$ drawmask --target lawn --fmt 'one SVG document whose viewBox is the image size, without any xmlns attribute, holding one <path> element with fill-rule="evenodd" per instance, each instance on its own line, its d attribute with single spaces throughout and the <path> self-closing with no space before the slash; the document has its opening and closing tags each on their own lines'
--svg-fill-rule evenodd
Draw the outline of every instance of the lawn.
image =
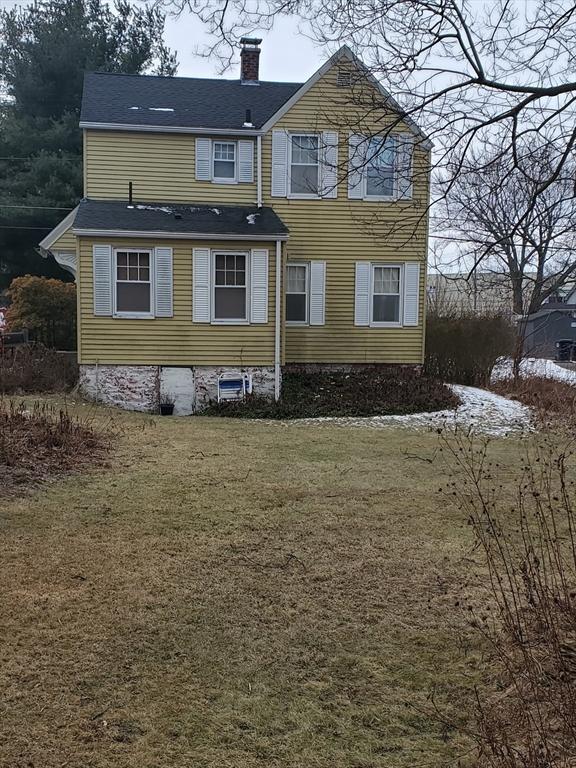
<svg viewBox="0 0 576 768">
<path fill-rule="evenodd" d="M 119 434 L 107 466 L 58 480 L 26 495 L 0 502 L 0 648 L 0 765 L 4 768 L 190 768 L 401 768 L 445 765 L 466 747 L 461 737 L 433 716 L 430 695 L 447 718 L 460 717 L 471 686 L 478 677 L 477 656 L 456 603 L 464 579 L 473 587 L 476 556 L 465 520 L 438 490 L 444 479 L 435 434 L 202 418 L 162 418 L 119 413 L 114 417 Z M 519 460 L 516 443 L 501 440 L 493 447 L 504 467 Z"/>
</svg>

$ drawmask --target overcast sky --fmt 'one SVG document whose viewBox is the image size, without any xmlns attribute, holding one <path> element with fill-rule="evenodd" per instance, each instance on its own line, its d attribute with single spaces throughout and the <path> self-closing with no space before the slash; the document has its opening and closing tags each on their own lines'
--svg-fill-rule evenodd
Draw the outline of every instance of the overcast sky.
<svg viewBox="0 0 576 768">
<path fill-rule="evenodd" d="M 276 22 L 274 30 L 255 35 L 262 38 L 260 65 L 260 79 L 294 82 L 305 81 L 313 74 L 329 55 L 298 31 L 297 21 L 284 18 Z M 178 75 L 185 76 L 216 77 L 220 75 L 219 62 L 194 55 L 194 50 L 203 46 L 207 40 L 200 21 L 190 15 L 183 14 L 179 19 L 168 18 L 166 28 L 166 41 L 170 48 L 177 51 L 179 63 Z M 222 76 L 228 78 L 235 78 L 239 76 L 239 64 L 237 63 Z"/>
</svg>

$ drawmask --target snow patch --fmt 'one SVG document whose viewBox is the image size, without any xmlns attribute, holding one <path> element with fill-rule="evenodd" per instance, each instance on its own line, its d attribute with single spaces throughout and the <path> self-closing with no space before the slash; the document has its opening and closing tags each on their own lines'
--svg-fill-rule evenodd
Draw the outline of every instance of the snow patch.
<svg viewBox="0 0 576 768">
<path fill-rule="evenodd" d="M 253 213 L 246 216 L 246 219 L 249 225 L 254 225 L 256 221 L 256 217 L 260 214 Z"/>
<path fill-rule="evenodd" d="M 221 214 L 221 210 L 217 208 L 212 208 L 210 209 L 214 214 L 219 215 Z"/>
<path fill-rule="evenodd" d="M 141 109 L 137 106 L 132 106 L 128 109 L 133 110 L 138 110 Z"/>
<path fill-rule="evenodd" d="M 148 107 L 149 112 L 150 111 L 161 112 L 174 112 L 174 108 L 156 107 Z"/>
<path fill-rule="evenodd" d="M 528 407 L 486 390 L 459 385 L 450 385 L 451 389 L 459 396 L 462 402 L 455 410 L 446 410 L 435 412 L 425 412 L 407 415 L 391 415 L 368 417 L 330 417 L 298 420 L 297 424 L 314 425 L 330 425 L 350 427 L 379 428 L 396 427 L 420 430 L 445 427 L 464 429 L 470 429 L 477 433 L 500 438 L 511 433 L 519 433 L 531 430 L 531 413 Z"/>
<path fill-rule="evenodd" d="M 142 205 L 140 204 L 135 207 L 140 210 L 144 210 L 162 212 L 168 214 L 173 214 L 174 210 L 168 207 L 158 206 Z"/>
<path fill-rule="evenodd" d="M 535 358 L 524 358 L 520 364 L 520 375 L 524 377 L 540 377 L 552 379 L 565 382 L 576 386 L 576 371 L 564 368 L 551 360 Z M 513 364 L 511 358 L 500 358 L 497 362 L 492 373 L 492 381 L 495 381 L 512 378 L 513 374 Z"/>
</svg>

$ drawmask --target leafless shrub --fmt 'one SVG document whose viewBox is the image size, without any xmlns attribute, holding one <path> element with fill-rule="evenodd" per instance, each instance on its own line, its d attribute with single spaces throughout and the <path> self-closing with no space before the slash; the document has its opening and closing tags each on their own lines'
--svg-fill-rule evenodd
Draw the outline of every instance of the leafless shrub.
<svg viewBox="0 0 576 768">
<path fill-rule="evenodd" d="M 574 442 L 559 443 L 559 436 L 551 432 L 527 442 L 518 478 L 516 496 L 507 498 L 501 480 L 506 469 L 493 459 L 489 444 L 468 435 L 442 436 L 442 450 L 448 460 L 453 479 L 448 489 L 468 518 L 487 568 L 487 598 L 484 605 L 468 605 L 473 625 L 487 644 L 492 693 L 479 691 L 474 705 L 477 727 L 470 734 L 478 746 L 476 765 L 494 768 L 566 768 L 573 766 L 576 753 L 576 513 L 574 509 Z"/>
<path fill-rule="evenodd" d="M 565 382 L 543 377 L 520 377 L 516 379 L 503 379 L 493 383 L 490 388 L 499 394 L 515 399 L 532 408 L 541 424 L 561 424 L 565 426 L 574 426 L 576 422 L 576 388 L 571 384 Z"/>
<path fill-rule="evenodd" d="M 0 394 L 13 394 L 68 391 L 77 381 L 78 373 L 78 367 L 73 355 L 62 353 L 37 345 L 28 347 L 24 346 L 13 351 L 7 351 L 4 356 L 0 355 Z"/>
</svg>

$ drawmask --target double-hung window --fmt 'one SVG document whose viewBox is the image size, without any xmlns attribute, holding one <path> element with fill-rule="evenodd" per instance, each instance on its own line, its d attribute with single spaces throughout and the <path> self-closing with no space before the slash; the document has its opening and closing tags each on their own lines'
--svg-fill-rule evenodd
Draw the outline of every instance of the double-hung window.
<svg viewBox="0 0 576 768">
<path fill-rule="evenodd" d="M 365 178 L 365 196 L 369 198 L 393 198 L 395 194 L 397 140 L 393 135 L 385 138 L 370 138 L 367 149 L 367 160 Z"/>
<path fill-rule="evenodd" d="M 288 264 L 286 268 L 286 323 L 303 324 L 308 323 L 309 290 L 309 265 L 305 263 L 298 264 Z"/>
<path fill-rule="evenodd" d="M 377 325 L 400 324 L 401 312 L 401 295 L 402 267 L 396 266 L 372 265 L 371 324 Z"/>
<path fill-rule="evenodd" d="M 319 151 L 319 135 L 293 134 L 290 137 L 290 191 L 292 195 L 315 196 L 319 195 L 320 174 Z"/>
<path fill-rule="evenodd" d="M 248 318 L 248 259 L 245 253 L 218 253 L 214 253 L 214 281 L 213 320 L 228 322 L 246 322 Z"/>
<path fill-rule="evenodd" d="M 116 250 L 115 255 L 115 313 L 120 315 L 147 316 L 152 315 L 152 252 L 140 250 Z"/>
<path fill-rule="evenodd" d="M 236 142 L 225 142 L 213 141 L 213 180 L 216 181 L 232 183 L 236 180 Z"/>
</svg>

